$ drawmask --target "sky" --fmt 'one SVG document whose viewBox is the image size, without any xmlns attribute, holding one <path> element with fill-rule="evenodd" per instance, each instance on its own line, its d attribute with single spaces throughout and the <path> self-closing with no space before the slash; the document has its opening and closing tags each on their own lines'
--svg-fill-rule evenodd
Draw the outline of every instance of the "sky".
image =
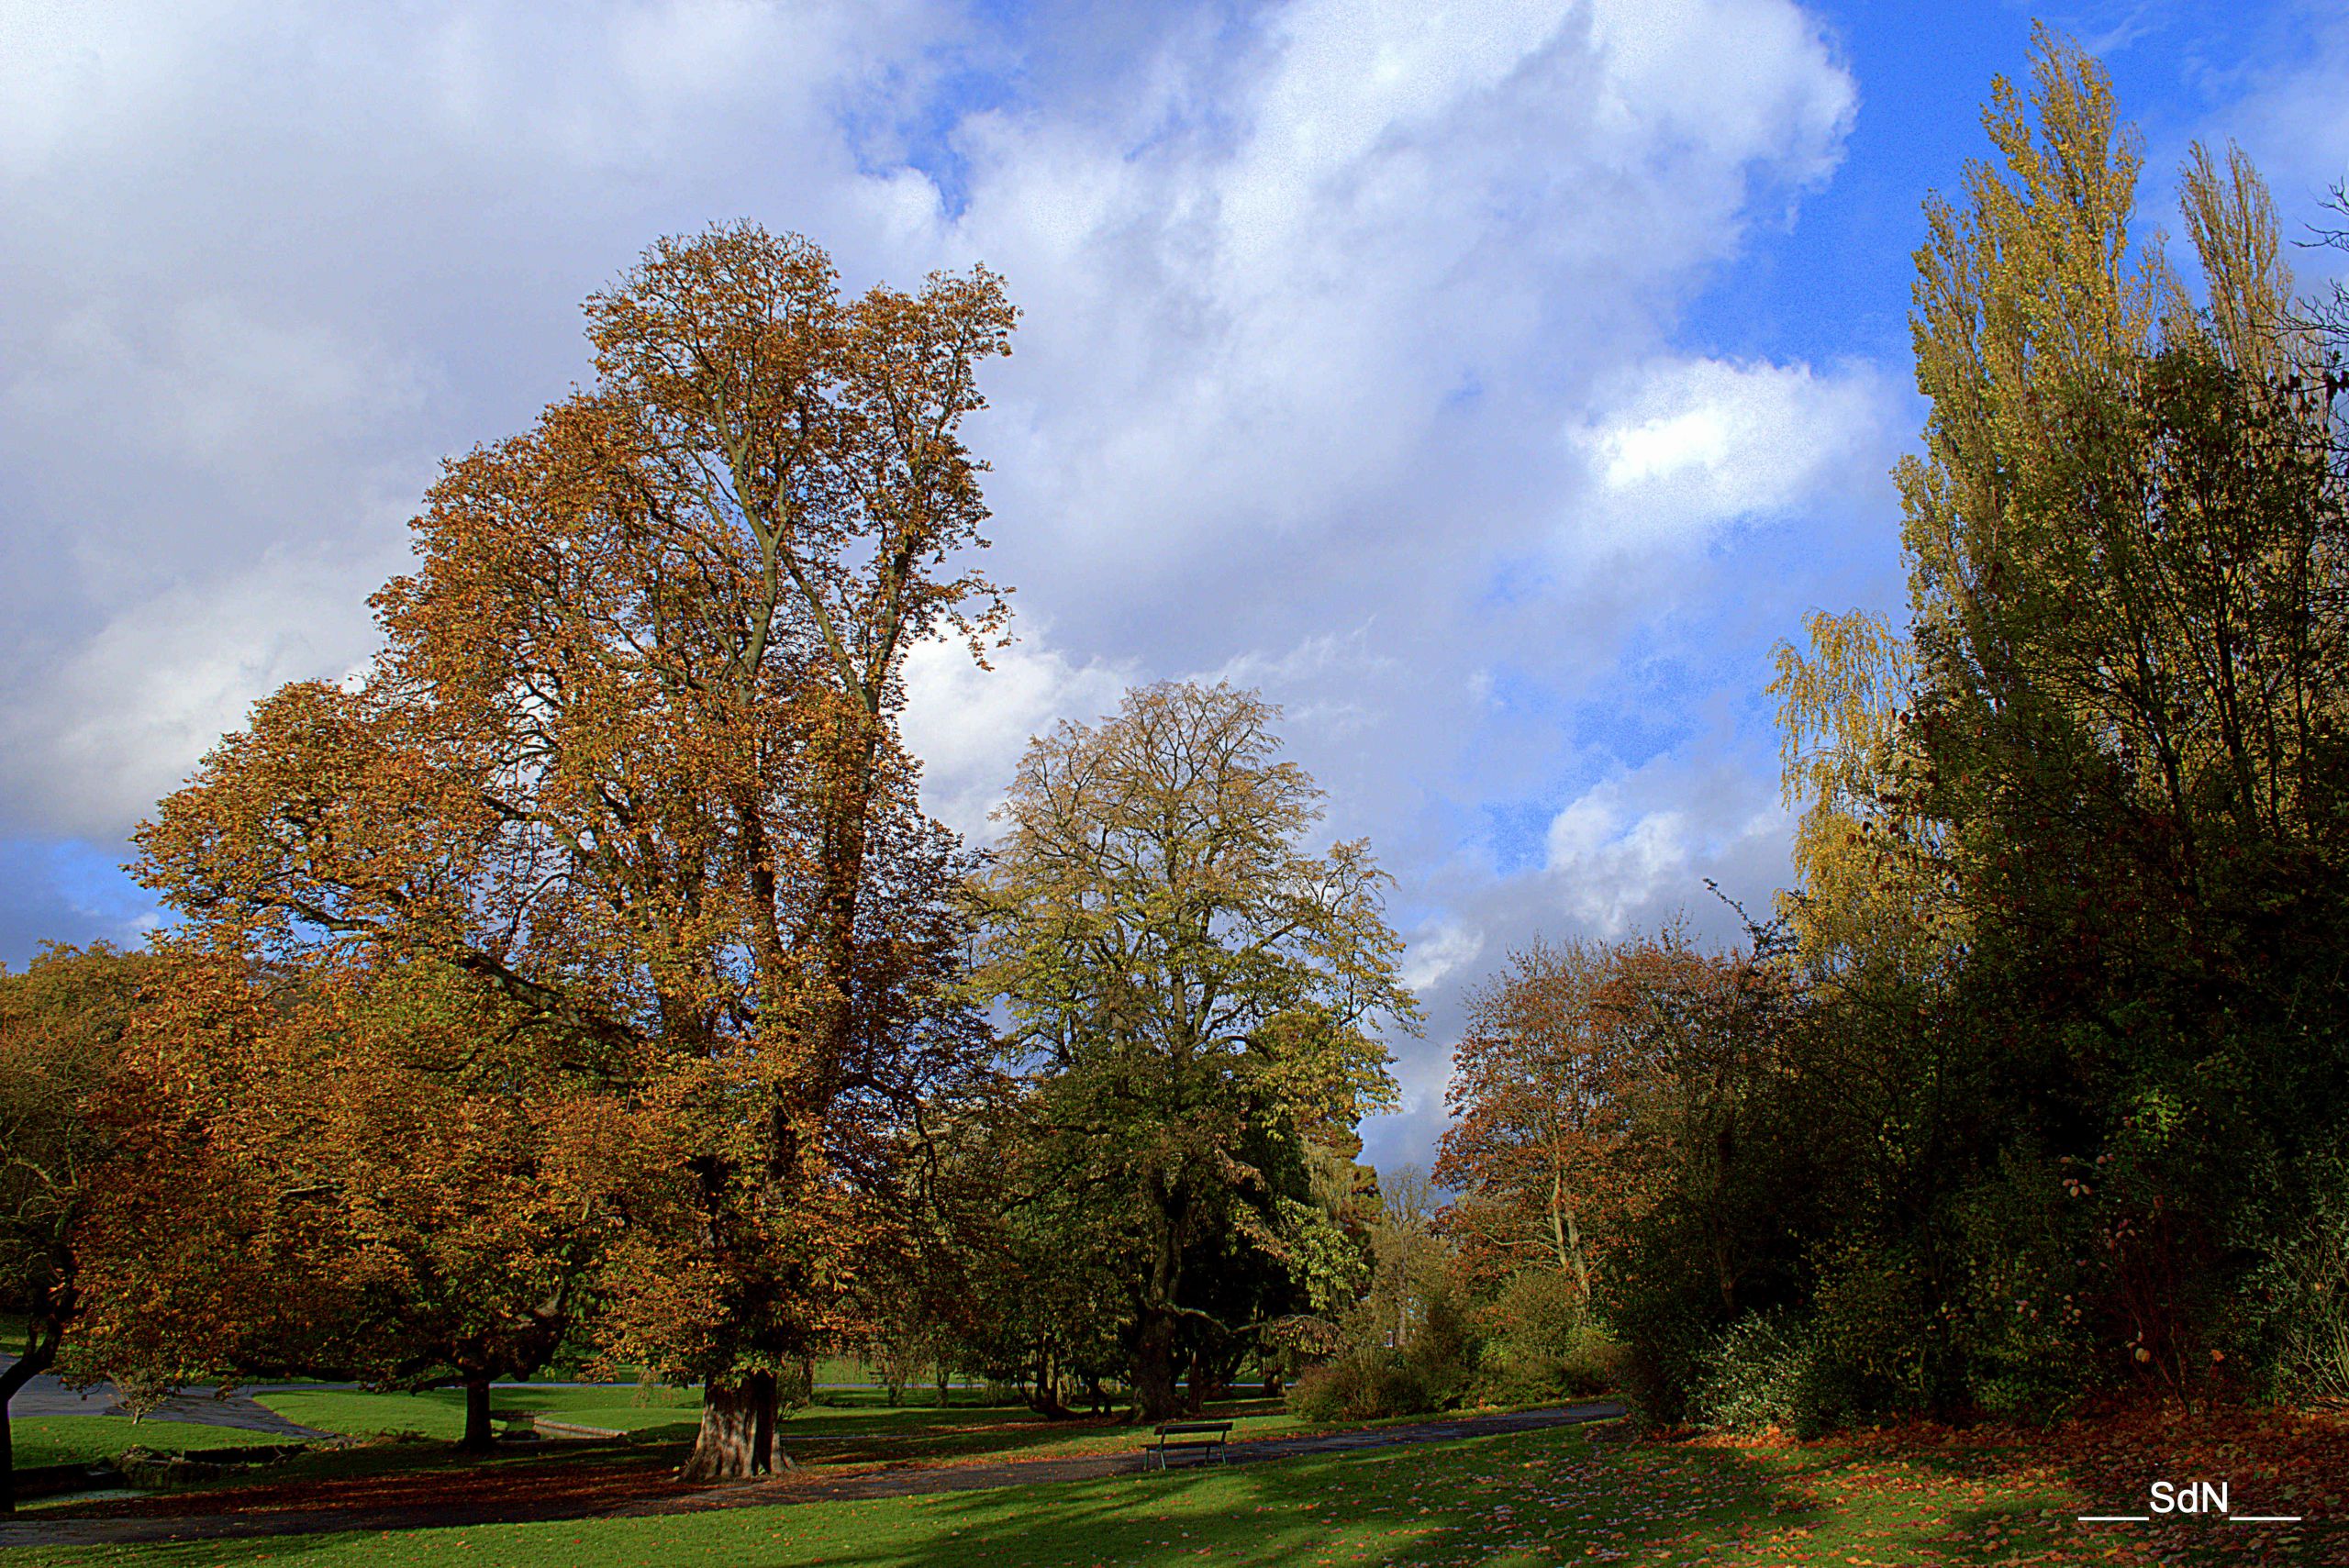
<svg viewBox="0 0 2349 1568">
<path fill-rule="evenodd" d="M 746 3 L 296 6 L 219 0 L 0 1 L 0 961 L 21 967 L 44 941 L 136 940 L 162 917 L 123 871 L 129 830 L 268 690 L 362 667 L 376 644 L 364 597 L 407 562 L 405 525 L 441 458 L 515 431 L 588 373 L 578 306 L 657 236 L 741 217 L 823 244 L 852 288 L 983 261 L 1006 277 L 1023 322 L 966 436 L 990 464 L 991 574 L 1014 586 L 1019 642 L 984 672 L 947 646 L 917 651 L 907 725 L 932 812 L 977 841 L 1030 735 L 1107 712 L 1134 682 L 1230 679 L 1280 702 L 1286 751 L 1328 790 L 1328 835 L 1368 838 L 1387 871 L 1426 1034 L 1392 1040 L 1402 1109 L 1364 1126 L 1368 1159 L 1428 1162 L 1467 994 L 1533 937 L 1615 936 L 1681 916 L 1708 939 L 1736 929 L 1707 882 L 1759 910 L 1790 874 L 1770 698 L 1772 651 L 1812 608 L 1899 611 L 1898 511 L 1887 473 L 1920 428 L 1906 321 L 1921 201 L 1987 150 L 1977 115 L 1995 74 L 2025 75 L 2034 17 L 2099 53 L 2145 143 L 2144 224 L 2171 224 L 2174 172 L 2192 139 L 2243 143 L 2297 233 L 2349 161 L 2349 6 L 2313 3 L 1687 0 Z"/>
</svg>

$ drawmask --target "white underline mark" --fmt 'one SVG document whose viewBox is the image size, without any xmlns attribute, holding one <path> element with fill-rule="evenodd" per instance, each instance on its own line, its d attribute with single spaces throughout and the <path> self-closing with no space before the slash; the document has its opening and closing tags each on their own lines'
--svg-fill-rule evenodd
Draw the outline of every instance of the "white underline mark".
<svg viewBox="0 0 2349 1568">
<path fill-rule="evenodd" d="M 2078 1516 L 2076 1521 L 2085 1523 L 2100 1522 L 2150 1522 L 2150 1516 Z"/>
<path fill-rule="evenodd" d="M 2227 1516 L 2227 1522 L 2262 1523 L 2301 1522 L 2303 1516 Z"/>
</svg>

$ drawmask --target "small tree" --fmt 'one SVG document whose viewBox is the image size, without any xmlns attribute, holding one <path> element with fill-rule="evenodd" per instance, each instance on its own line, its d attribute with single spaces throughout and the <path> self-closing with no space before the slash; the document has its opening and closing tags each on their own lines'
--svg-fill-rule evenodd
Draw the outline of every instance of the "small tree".
<svg viewBox="0 0 2349 1568">
<path fill-rule="evenodd" d="M 535 1373 L 570 1332 L 640 1170 L 640 1122 L 615 1095 L 564 1068 L 559 1035 L 454 969 L 424 962 L 393 967 L 318 958 L 296 969 L 260 969 L 235 954 L 166 944 L 102 1111 L 121 1159 L 89 1202 L 78 1229 L 85 1320 L 69 1359 L 79 1376 L 95 1378 L 134 1367 L 159 1387 L 195 1375 L 324 1375 L 409 1388 L 455 1382 L 467 1393 L 464 1448 L 491 1446 L 490 1382 Z"/>
</svg>

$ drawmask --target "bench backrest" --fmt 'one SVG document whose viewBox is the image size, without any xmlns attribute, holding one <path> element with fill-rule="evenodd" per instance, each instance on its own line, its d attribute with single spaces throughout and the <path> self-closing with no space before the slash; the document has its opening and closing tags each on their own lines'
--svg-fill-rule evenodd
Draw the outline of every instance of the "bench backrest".
<svg viewBox="0 0 2349 1568">
<path fill-rule="evenodd" d="M 1218 1432 L 1229 1432 L 1233 1425 L 1230 1421 L 1164 1422 L 1154 1428 L 1155 1434 L 1162 1435 Z"/>
</svg>

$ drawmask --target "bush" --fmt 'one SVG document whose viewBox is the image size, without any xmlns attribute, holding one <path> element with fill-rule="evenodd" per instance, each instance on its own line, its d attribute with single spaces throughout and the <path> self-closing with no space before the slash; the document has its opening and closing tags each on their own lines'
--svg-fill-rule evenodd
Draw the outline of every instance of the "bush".
<svg viewBox="0 0 2349 1568">
<path fill-rule="evenodd" d="M 1424 1412 L 1437 1408 L 1437 1400 L 1419 1373 L 1394 1351 L 1381 1347 L 1349 1348 L 1326 1363 L 1307 1370 L 1286 1394 L 1286 1407 L 1293 1415 L 1308 1421 L 1369 1420 Z"/>
<path fill-rule="evenodd" d="M 2258 1321 L 2243 1336 L 2249 1357 L 2264 1363 L 2249 1373 L 2270 1398 L 2292 1406 L 2341 1408 L 2349 1406 L 2349 1167 L 2335 1159 L 2310 1162 L 2306 1196 L 2288 1218 L 2279 1218 L 2273 1235 L 2262 1239 L 2270 1261 L 2259 1273 L 2247 1297 L 2258 1305 Z"/>
<path fill-rule="evenodd" d="M 1427 1304 L 1425 1316 L 1404 1351 L 1403 1365 L 1408 1378 L 1417 1384 L 1421 1403 L 1413 1407 L 1414 1411 L 1444 1408 L 1458 1404 L 1472 1380 L 1482 1349 L 1480 1341 L 1447 1292 L 1435 1294 Z"/>
<path fill-rule="evenodd" d="M 2030 1149 L 2003 1151 L 1995 1170 L 1964 1194 L 1955 1207 L 1957 1254 L 1964 1272 L 1960 1297 L 1952 1304 L 1956 1351 L 1962 1356 L 1966 1396 L 1978 1410 L 2005 1418 L 2053 1423 L 2076 1406 L 2097 1373 L 2099 1359 L 2088 1316 L 2091 1283 L 2075 1260 L 2099 1251 L 2089 1217 L 2102 1208 L 2093 1188 L 2066 1182 L 2065 1167 Z"/>
<path fill-rule="evenodd" d="M 1343 1325 L 1341 1349 L 1326 1362 L 1305 1370 L 1286 1396 L 1286 1408 L 1300 1418 L 1316 1421 L 1368 1420 L 1431 1412 L 1456 1405 L 1471 1382 L 1480 1350 L 1479 1341 L 1446 1291 L 1438 1291 L 1428 1299 L 1423 1316 L 1407 1346 L 1399 1351 L 1386 1344 L 1385 1315 L 1360 1310 Z"/>
<path fill-rule="evenodd" d="M 1483 1315 L 1491 1333 L 1483 1347 L 1477 1384 L 1480 1393 L 1497 1402 L 1518 1404 L 1564 1397 L 1587 1396 L 1614 1390 L 1625 1381 L 1625 1352 L 1591 1320 L 1579 1291 L 1568 1276 L 1552 1270 L 1524 1272 L 1513 1278 Z"/>
<path fill-rule="evenodd" d="M 1816 1323 L 1782 1311 L 1744 1316 L 1716 1335 L 1706 1351 L 1689 1404 L 1690 1415 L 1701 1424 L 1725 1430 L 1754 1431 L 1775 1427 L 1805 1437 L 1816 1436 L 1847 1418 L 1853 1405 L 1849 1376 L 1825 1354 Z"/>
</svg>

